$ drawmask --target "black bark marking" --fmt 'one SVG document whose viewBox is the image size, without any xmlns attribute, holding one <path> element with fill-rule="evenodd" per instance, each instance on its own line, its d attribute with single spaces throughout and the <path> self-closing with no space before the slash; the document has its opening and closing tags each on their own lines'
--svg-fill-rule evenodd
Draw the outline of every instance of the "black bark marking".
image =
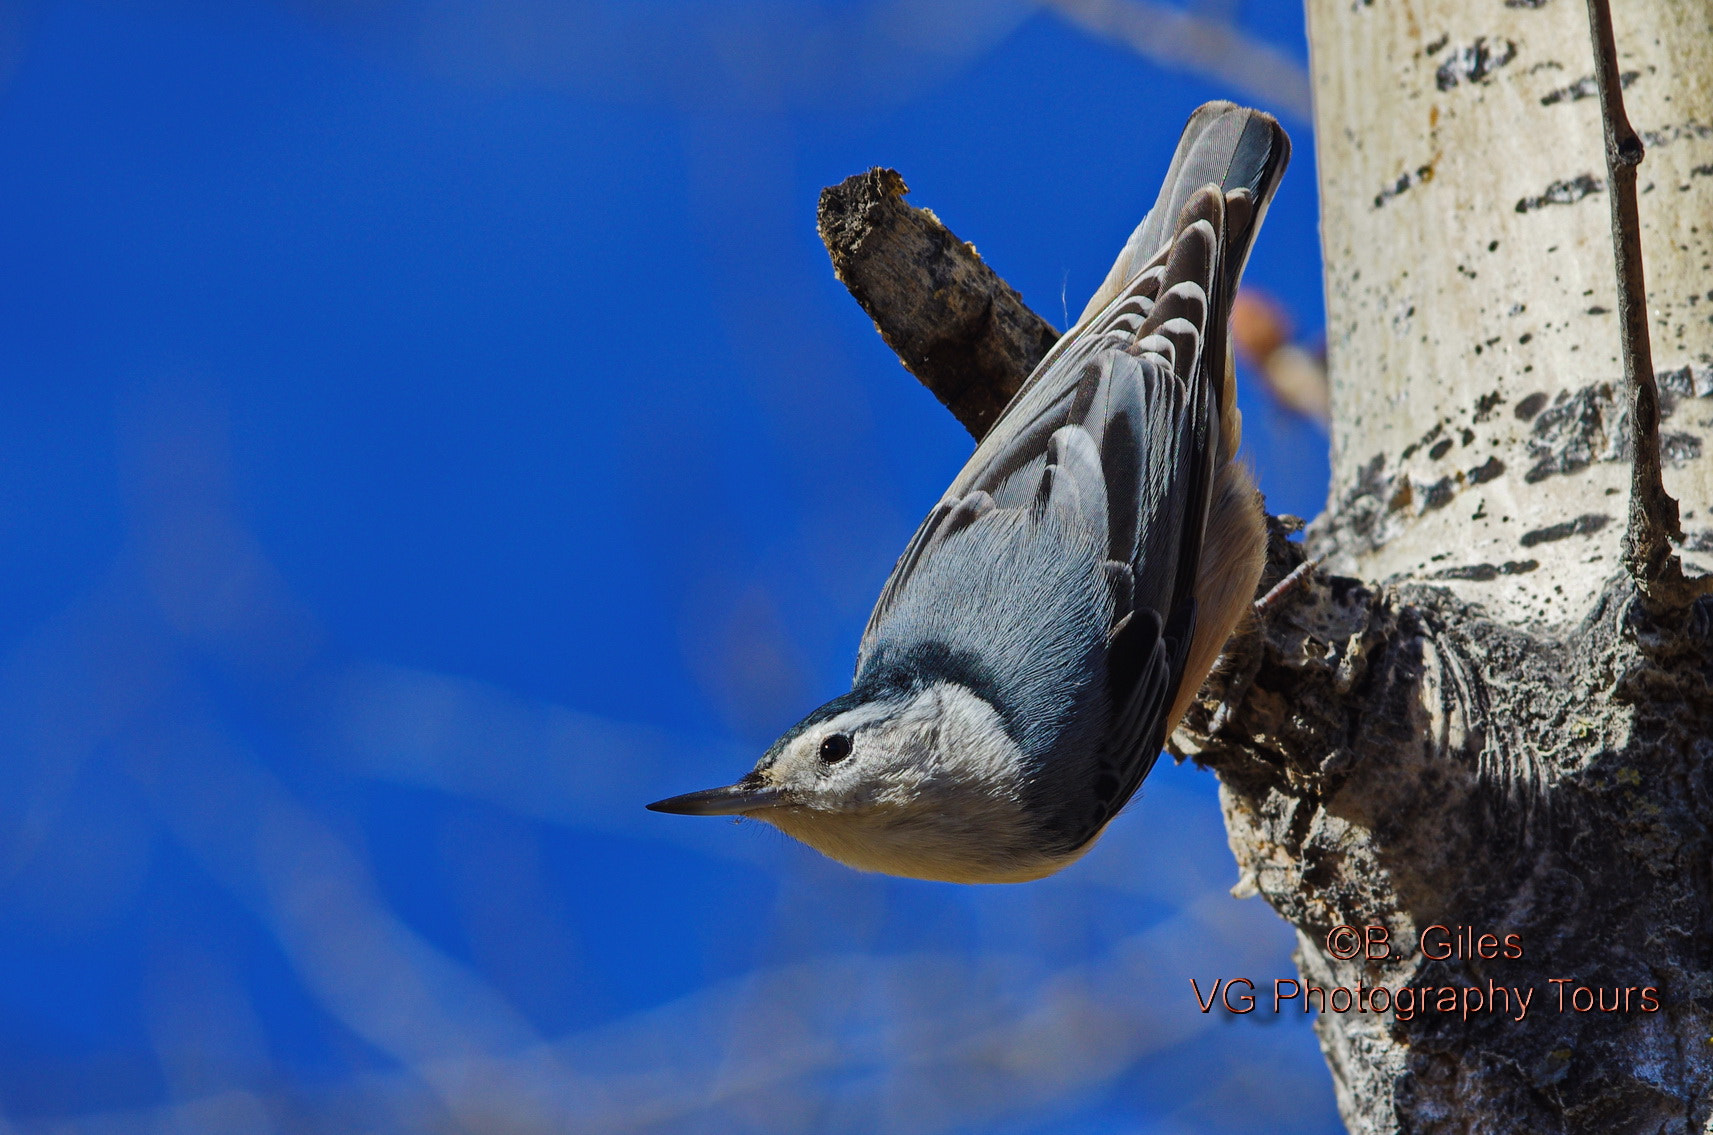
<svg viewBox="0 0 1713 1135">
<path fill-rule="evenodd" d="M 1472 484 L 1482 484 L 1495 479 L 1503 474 L 1507 470 L 1505 465 L 1498 457 L 1490 457 L 1485 463 L 1470 470 L 1467 475 L 1468 481 Z"/>
<path fill-rule="evenodd" d="M 1526 421 L 1530 420 L 1544 408 L 1548 401 L 1548 396 L 1544 393 L 1534 393 L 1521 400 L 1514 409 L 1515 416 L 1520 420 Z"/>
<path fill-rule="evenodd" d="M 1535 571 L 1540 563 L 1534 559 L 1520 561 L 1511 561 L 1498 565 L 1486 563 L 1445 568 L 1432 573 L 1428 578 L 1435 580 L 1453 580 L 1479 582 L 1489 582 L 1503 575 L 1517 575 Z"/>
<path fill-rule="evenodd" d="M 1520 199 L 1516 204 L 1515 212 L 1526 213 L 1552 204 L 1572 204 L 1590 195 L 1605 190 L 1604 182 L 1590 173 L 1584 173 L 1573 178 L 1556 180 L 1549 184 L 1541 194 Z"/>
<path fill-rule="evenodd" d="M 1533 547 L 1540 544 L 1553 542 L 1577 535 L 1589 535 L 1600 531 L 1610 523 L 1612 518 L 1606 515 L 1589 513 L 1562 523 L 1531 531 L 1523 535 L 1520 542 L 1523 547 Z"/>
<path fill-rule="evenodd" d="M 1469 45 L 1455 50 L 1449 54 L 1436 71 L 1436 84 L 1439 90 L 1448 91 L 1463 83 L 1483 83 L 1488 81 L 1494 71 L 1512 61 L 1517 55 L 1517 45 L 1511 40 L 1490 40 L 1483 36 L 1477 38 Z"/>
<path fill-rule="evenodd" d="M 1534 484 L 1552 475 L 1580 471 L 1598 460 L 1614 460 L 1623 457 L 1628 449 L 1627 424 L 1616 402 L 1614 391 L 1610 383 L 1596 383 L 1573 392 L 1561 392 L 1552 406 L 1535 417 L 1528 447 L 1535 463 L 1524 476 L 1525 483 Z"/>
<path fill-rule="evenodd" d="M 1550 92 L 1541 98 L 1541 105 L 1552 105 L 1562 102 L 1575 101 L 1598 95 L 1597 78 L 1591 74 L 1576 82 Z M 1620 76 L 1621 85 L 1626 89 L 1641 75 L 1637 71 L 1627 71 Z"/>
<path fill-rule="evenodd" d="M 1454 477 L 1446 476 L 1424 488 L 1423 511 L 1431 511 L 1442 507 L 1450 502 L 1455 493 L 1455 481 Z"/>
<path fill-rule="evenodd" d="M 1412 187 L 1433 180 L 1434 166 L 1431 162 L 1411 171 L 1406 171 L 1398 177 L 1396 181 L 1382 189 L 1373 199 L 1373 207 L 1377 209 L 1383 206 L 1385 202 L 1402 194 Z"/>
</svg>

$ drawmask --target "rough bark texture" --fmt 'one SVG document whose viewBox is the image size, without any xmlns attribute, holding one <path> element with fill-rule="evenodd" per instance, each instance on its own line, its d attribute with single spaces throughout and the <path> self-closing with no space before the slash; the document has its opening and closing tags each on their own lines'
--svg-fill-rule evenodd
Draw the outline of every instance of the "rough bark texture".
<svg viewBox="0 0 1713 1135">
<path fill-rule="evenodd" d="M 1355 1132 L 1704 1132 L 1713 1125 L 1713 600 L 1644 604 L 1622 554 L 1633 432 L 1619 354 L 1611 228 L 1587 12 L 1567 0 L 1423 3 L 1310 0 L 1333 384 L 1334 476 L 1327 509 L 1308 534 L 1326 569 L 1233 646 L 1173 745 L 1216 771 L 1242 891 L 1258 891 L 1298 930 L 1302 981 L 1324 989 L 1435 989 L 1421 1011 L 1326 1011 L 1316 1023 L 1347 1124 Z M 1713 544 L 1713 4 L 1633 0 L 1617 11 L 1617 44 L 1631 115 L 1646 146 L 1640 197 L 1666 489 L 1682 503 L 1685 569 L 1705 574 Z M 867 268 L 889 288 L 863 302 L 892 344 L 930 302 L 979 312 L 1003 284 L 903 257 Z M 1028 369 L 1015 350 L 981 344 L 941 358 L 964 405 L 971 383 L 1010 392 Z M 1386 956 L 1337 958 L 1328 937 L 1339 926 L 1386 928 Z M 1276 524 L 1267 584 L 1304 556 Z M 823 199 L 822 229 L 838 265 L 843 232 Z M 1420 942 L 1453 944 L 1466 926 L 1468 950 L 1432 959 Z M 1442 1012 L 1439 990 L 1456 990 L 1457 1009 Z M 978 435 L 992 417 L 959 417 Z M 972 293 L 948 300 L 945 280 Z M 1523 956 L 1502 956 L 1508 934 Z"/>
<path fill-rule="evenodd" d="M 930 211 L 905 204 L 906 184 L 896 171 L 877 167 L 823 190 L 817 212 L 818 228 L 832 258 L 835 273 L 871 317 L 885 340 L 904 364 L 978 439 L 986 433 L 1037 361 L 1060 334 L 979 258 L 973 246 L 960 241 Z"/>
<path fill-rule="evenodd" d="M 1702 1131 L 1713 1081 L 1713 793 L 1713 651 L 1706 603 L 1648 614 L 1623 568 L 1633 418 L 1623 380 L 1604 152 L 1587 11 L 1577 3 L 1356 5 L 1310 0 L 1334 407 L 1334 487 L 1309 541 L 1335 571 L 1373 582 L 1342 625 L 1314 631 L 1334 583 L 1268 633 L 1260 674 L 1222 740 L 1201 755 L 1221 772 L 1231 844 L 1259 889 L 1299 930 L 1303 973 L 1330 982 L 1536 988 L 1536 1008 L 1525 1020 L 1328 1013 L 1317 1025 L 1352 1130 Z M 1651 0 L 1621 5 L 1615 30 L 1627 101 L 1649 153 L 1640 168 L 1642 229 L 1659 384 L 1665 481 L 1695 533 L 1707 530 L 1713 417 L 1713 177 L 1713 6 Z M 1416 952 L 1374 965 L 1328 957 L 1325 932 L 1335 923 L 1384 924 L 1405 944 L 1431 923 L 1520 935 L 1524 959 L 1429 961 Z M 1570 988 L 1659 988 L 1660 1012 L 1561 1012 L 1556 997 Z M 1691 571 L 1705 572 L 1709 541 L 1692 537 L 1683 548 Z"/>
</svg>

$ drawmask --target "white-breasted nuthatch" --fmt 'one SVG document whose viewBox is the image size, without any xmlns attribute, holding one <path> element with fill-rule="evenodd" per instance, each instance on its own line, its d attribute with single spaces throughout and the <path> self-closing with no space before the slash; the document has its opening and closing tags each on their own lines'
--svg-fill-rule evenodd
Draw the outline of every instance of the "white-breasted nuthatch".
<svg viewBox="0 0 1713 1135">
<path fill-rule="evenodd" d="M 1012 882 L 1044 877 L 1082 856 L 1139 786 L 1254 598 L 1267 543 L 1259 494 L 1235 457 L 1241 433 L 1227 333 L 1228 311 L 1250 248 L 1289 156 L 1289 140 L 1272 116 L 1226 103 L 1209 103 L 1191 115 L 1156 201 L 1073 328 L 1046 355 L 913 537 L 884 587 L 861 640 L 853 689 L 804 717 L 737 783 L 650 804 L 657 812 L 756 816 L 854 868 L 958 882 Z"/>
</svg>

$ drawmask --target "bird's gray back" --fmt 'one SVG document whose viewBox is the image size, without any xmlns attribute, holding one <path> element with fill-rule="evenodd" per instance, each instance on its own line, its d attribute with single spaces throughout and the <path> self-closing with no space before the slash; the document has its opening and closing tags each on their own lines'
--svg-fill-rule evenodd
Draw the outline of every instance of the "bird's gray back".
<svg viewBox="0 0 1713 1135">
<path fill-rule="evenodd" d="M 1112 616 L 1112 598 L 1100 565 L 1105 558 L 1105 532 L 1088 525 L 1069 523 L 1056 511 L 1039 511 L 1024 507 L 992 506 L 940 540 L 917 563 L 884 616 L 865 636 L 858 660 L 857 685 L 935 678 L 968 686 L 998 711 L 1027 757 L 1038 762 L 1050 761 L 1058 750 L 1087 743 L 1103 722 L 1105 633 Z M 1083 736 L 1069 736 L 1080 725 Z"/>
</svg>

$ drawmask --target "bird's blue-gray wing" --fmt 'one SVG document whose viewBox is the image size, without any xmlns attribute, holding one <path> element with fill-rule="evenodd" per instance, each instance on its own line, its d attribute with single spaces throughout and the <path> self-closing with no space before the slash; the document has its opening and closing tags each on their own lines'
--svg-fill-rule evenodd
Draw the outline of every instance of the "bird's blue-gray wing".
<svg viewBox="0 0 1713 1135">
<path fill-rule="evenodd" d="M 1170 709 L 1181 682 L 1197 616 L 1194 592 L 1215 468 L 1213 459 L 1218 436 L 1217 389 L 1207 374 L 1209 327 L 1225 225 L 1224 195 L 1211 188 L 1192 196 L 1183 209 L 1179 227 L 1149 288 L 1156 297 L 1145 312 L 1128 313 L 1124 296 L 1097 323 L 1088 376 L 1098 376 L 1096 400 L 1079 419 L 1099 438 L 1107 493 L 1112 502 L 1108 571 L 1114 600 L 1104 668 L 1111 709 L 1102 742 L 1087 752 L 1093 767 L 1076 771 L 1079 783 L 1043 783 L 1042 790 L 1060 796 L 1038 802 L 1067 851 L 1091 840 L 1132 796 L 1163 748 Z M 1072 406 L 1073 421 L 1081 407 L 1080 397 Z"/>
<path fill-rule="evenodd" d="M 1198 618 L 1194 595 L 1217 456 L 1227 363 L 1224 325 L 1248 249 L 1288 157 L 1288 139 L 1268 115 L 1215 102 L 1192 115 L 1156 202 L 1078 322 L 1041 362 L 912 539 L 873 610 L 859 654 L 858 677 L 884 669 L 887 651 L 933 646 L 932 636 L 963 636 L 965 659 L 999 659 L 984 680 L 1018 686 L 1003 693 L 1027 752 L 1044 755 L 1034 812 L 1047 818 L 1053 840 L 1069 851 L 1087 842 L 1130 799 L 1164 744 Z"/>
<path fill-rule="evenodd" d="M 1288 159 L 1289 141 L 1271 116 L 1226 102 L 1209 102 L 1198 109 L 1189 119 L 1152 208 L 1134 231 L 1077 322 L 1046 355 L 993 426 L 946 494 L 955 499 L 1012 470 L 1009 464 L 1037 451 L 1060 421 L 1077 380 L 1077 368 L 1059 365 L 1069 356 L 1138 329 L 1164 290 L 1166 267 L 1189 204 L 1211 183 L 1225 195 L 1226 221 L 1219 265 L 1207 293 L 1211 326 L 1221 333 L 1203 337 L 1203 344 L 1218 354 L 1207 371 L 1217 388 L 1223 376 L 1223 327 L 1231 296 L 1218 294 L 1224 285 L 1235 286 L 1257 230 Z"/>
<path fill-rule="evenodd" d="M 1189 199 L 1170 247 L 1104 312 L 1048 359 L 918 530 L 884 588 L 865 634 L 858 662 L 859 683 L 903 652 L 928 648 L 989 662 L 991 696 L 1030 756 L 1041 761 L 1033 810 L 1067 851 L 1090 839 L 1133 793 L 1157 756 L 1195 622 L 1193 587 L 1211 483 L 1217 409 L 1212 386 L 1202 374 L 1211 293 L 1224 225 L 1224 197 L 1211 187 Z"/>
</svg>

